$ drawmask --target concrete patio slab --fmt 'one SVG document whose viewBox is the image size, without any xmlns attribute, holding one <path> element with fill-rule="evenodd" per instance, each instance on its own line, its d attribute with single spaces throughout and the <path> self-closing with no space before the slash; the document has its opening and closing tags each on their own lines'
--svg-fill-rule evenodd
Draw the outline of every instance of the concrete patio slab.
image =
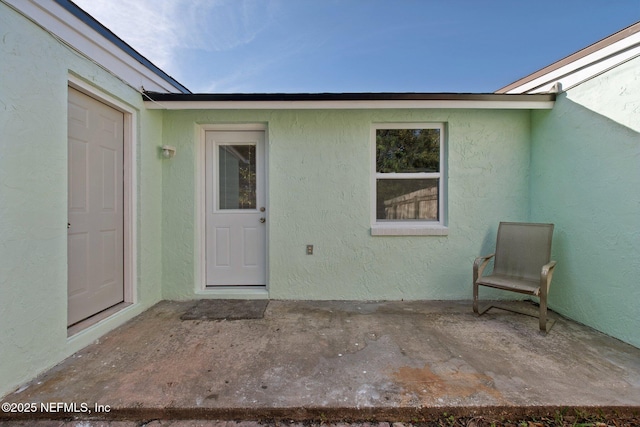
<svg viewBox="0 0 640 427">
<path fill-rule="evenodd" d="M 368 420 L 391 421 L 409 420 L 423 414 L 509 412 L 516 414 L 552 413 L 559 408 L 587 408 L 636 414 L 640 413 L 640 350 L 561 316 L 549 334 L 543 336 L 538 330 L 537 319 L 496 309 L 478 318 L 471 311 L 470 301 L 404 302 L 270 301 L 262 319 L 240 320 L 180 320 L 180 316 L 196 303 L 164 301 L 61 363 L 18 392 L 4 397 L 2 403 L 35 404 L 36 414 L 0 412 L 0 421 L 34 418 L 60 419 L 64 418 L 122 420 L 177 419 L 259 420 L 270 419 Z"/>
</svg>

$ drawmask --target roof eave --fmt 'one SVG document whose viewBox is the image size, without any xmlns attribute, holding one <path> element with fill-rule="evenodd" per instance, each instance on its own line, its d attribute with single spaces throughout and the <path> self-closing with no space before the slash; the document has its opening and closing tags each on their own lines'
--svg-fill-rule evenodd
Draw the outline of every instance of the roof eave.
<svg viewBox="0 0 640 427">
<path fill-rule="evenodd" d="M 191 91 L 175 79 L 162 70 L 133 48 L 109 29 L 89 14 L 70 0 L 53 0 L 59 5 L 105 39 L 107 40 L 123 52 L 170 85 L 174 88 L 182 93 L 191 93 Z"/>
<path fill-rule="evenodd" d="M 555 101 L 555 94 L 516 95 L 500 94 L 423 93 L 312 93 L 204 94 L 176 94 L 147 92 L 143 94 L 146 108 L 151 109 L 184 110 L 191 109 L 383 109 L 416 109 L 435 108 L 468 109 L 552 109 Z"/>
<path fill-rule="evenodd" d="M 143 87 L 155 91 L 178 92 L 190 93 L 188 89 L 149 61 L 121 39 L 71 1 L 67 0 L 2 0 L 3 4 L 30 21 L 59 40 L 71 50 L 93 62 L 98 66 L 117 76 L 122 81 L 137 90 Z"/>
<path fill-rule="evenodd" d="M 563 90 L 569 89 L 562 80 L 571 75 L 580 73 L 580 75 L 570 81 L 573 86 L 630 59 L 640 54 L 640 21 L 582 49 L 533 73 L 497 90 L 496 94 L 540 93 L 549 90 L 557 82 L 563 83 Z"/>
</svg>

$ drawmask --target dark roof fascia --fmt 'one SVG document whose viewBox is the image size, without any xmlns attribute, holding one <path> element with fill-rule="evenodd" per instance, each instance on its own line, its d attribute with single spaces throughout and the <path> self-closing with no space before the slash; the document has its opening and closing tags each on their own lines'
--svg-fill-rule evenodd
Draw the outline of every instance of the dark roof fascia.
<svg viewBox="0 0 640 427">
<path fill-rule="evenodd" d="M 173 101 L 190 101 L 194 102 L 201 101 L 227 101 L 231 102 L 238 101 L 261 101 L 265 102 L 282 101 L 401 101 L 514 101 L 535 101 L 544 102 L 555 101 L 555 93 L 541 94 L 506 94 L 484 93 L 221 93 L 217 94 L 203 93 L 192 93 L 186 94 L 174 93 L 145 92 L 142 98 L 146 101 L 168 102 Z"/>
<path fill-rule="evenodd" d="M 70 0 L 53 0 L 66 10 L 116 46 L 155 74 L 157 75 L 181 92 L 185 94 L 191 94 L 190 90 L 156 66 L 125 42 L 94 18 Z"/>
</svg>

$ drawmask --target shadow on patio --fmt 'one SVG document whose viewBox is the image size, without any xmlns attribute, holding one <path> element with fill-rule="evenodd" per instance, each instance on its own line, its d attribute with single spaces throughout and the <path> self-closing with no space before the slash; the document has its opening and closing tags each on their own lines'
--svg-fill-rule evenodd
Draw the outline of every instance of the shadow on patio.
<svg viewBox="0 0 640 427">
<path fill-rule="evenodd" d="M 179 320 L 194 303 L 163 301 L 33 381 L 26 389 L 6 396 L 3 402 L 40 403 L 60 402 L 78 404 L 76 411 L 39 412 L 36 417 L 121 420 L 180 419 L 402 420 L 442 413 L 466 415 L 505 411 L 514 414 L 547 414 L 561 407 L 582 408 L 638 414 L 640 410 L 640 350 L 562 317 L 547 336 L 540 335 L 536 319 L 495 309 L 480 318 L 472 314 L 470 302 L 316 302 L 270 301 L 262 320 Z M 14 420 L 29 418 L 29 414 L 0 414 Z M 109 413 L 95 413 L 95 403 L 109 408 Z"/>
</svg>

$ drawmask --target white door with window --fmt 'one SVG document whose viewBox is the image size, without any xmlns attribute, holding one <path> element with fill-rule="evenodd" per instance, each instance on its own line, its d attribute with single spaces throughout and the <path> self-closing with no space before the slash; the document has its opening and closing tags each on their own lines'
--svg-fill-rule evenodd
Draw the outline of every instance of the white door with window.
<svg viewBox="0 0 640 427">
<path fill-rule="evenodd" d="M 68 308 L 68 325 L 72 325 L 119 303 L 124 300 L 124 148 L 124 114 L 74 89 L 69 88 L 68 109 Z"/>
<path fill-rule="evenodd" d="M 264 286 L 266 282 L 266 190 L 264 163 L 265 155 L 265 133 L 261 131 L 206 131 L 206 158 L 206 201 L 206 286 Z"/>
</svg>

